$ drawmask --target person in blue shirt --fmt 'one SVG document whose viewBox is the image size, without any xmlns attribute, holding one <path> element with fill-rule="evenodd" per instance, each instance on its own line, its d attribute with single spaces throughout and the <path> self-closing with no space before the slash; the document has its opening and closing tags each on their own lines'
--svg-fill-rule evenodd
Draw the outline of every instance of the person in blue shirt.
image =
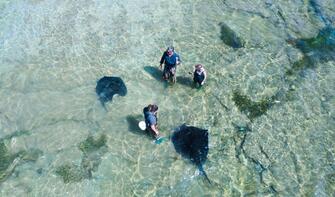
<svg viewBox="0 0 335 197">
<path fill-rule="evenodd" d="M 160 136 L 160 134 L 157 125 L 157 118 L 158 106 L 154 104 L 149 104 L 148 106 L 143 109 L 144 116 L 145 120 L 146 126 L 147 131 L 154 135 L 154 136 L 157 140 Z"/>
<path fill-rule="evenodd" d="M 162 66 L 164 62 L 163 77 L 164 80 L 169 80 L 172 76 L 172 82 L 175 83 L 176 81 L 176 68 L 181 62 L 180 56 L 176 53 L 174 52 L 174 48 L 175 47 L 171 46 L 167 48 L 167 49 L 163 54 L 160 61 L 160 67 L 162 70 Z"/>
</svg>

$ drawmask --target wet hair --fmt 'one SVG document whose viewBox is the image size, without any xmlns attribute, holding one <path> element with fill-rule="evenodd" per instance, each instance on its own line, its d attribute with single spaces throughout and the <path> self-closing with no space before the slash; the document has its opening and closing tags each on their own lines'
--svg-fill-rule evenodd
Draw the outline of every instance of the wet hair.
<svg viewBox="0 0 335 197">
<path fill-rule="evenodd" d="M 156 112 L 158 110 L 158 106 L 155 104 L 149 104 L 148 107 L 149 111 L 152 112 Z"/>
<path fill-rule="evenodd" d="M 171 49 L 174 53 L 174 47 L 173 46 L 169 46 L 166 51 L 171 51 Z"/>
</svg>

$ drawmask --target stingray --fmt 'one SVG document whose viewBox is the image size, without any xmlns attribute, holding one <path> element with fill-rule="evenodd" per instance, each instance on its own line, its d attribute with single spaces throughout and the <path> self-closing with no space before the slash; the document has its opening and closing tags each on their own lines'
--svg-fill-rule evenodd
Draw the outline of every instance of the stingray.
<svg viewBox="0 0 335 197">
<path fill-rule="evenodd" d="M 117 94 L 121 96 L 125 96 L 127 93 L 127 89 L 125 84 L 121 78 L 119 77 L 112 77 L 104 76 L 104 77 L 100 79 L 97 83 L 96 90 L 96 92 L 103 107 L 105 107 L 105 103 L 109 101 L 112 101 L 114 95 Z"/>
<path fill-rule="evenodd" d="M 176 129 L 172 135 L 171 139 L 175 149 L 177 153 L 181 154 L 182 156 L 191 160 L 191 162 L 197 166 L 199 170 L 201 175 L 202 175 L 206 178 L 209 183 L 211 183 L 206 173 L 203 168 L 203 165 L 207 159 L 208 149 L 208 130 L 197 128 L 192 126 L 188 126 L 184 124 L 180 126 L 180 127 Z"/>
</svg>

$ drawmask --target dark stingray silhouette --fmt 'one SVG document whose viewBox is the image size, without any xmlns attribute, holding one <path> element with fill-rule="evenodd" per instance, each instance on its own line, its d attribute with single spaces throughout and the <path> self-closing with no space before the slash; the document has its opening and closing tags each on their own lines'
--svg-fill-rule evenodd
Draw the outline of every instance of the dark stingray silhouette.
<svg viewBox="0 0 335 197">
<path fill-rule="evenodd" d="M 191 162 L 195 164 L 198 168 L 201 174 L 206 178 L 209 183 L 211 183 L 206 173 L 203 168 L 203 165 L 207 159 L 208 149 L 208 130 L 206 130 L 183 124 L 178 128 L 176 129 L 172 135 L 171 139 L 177 153 L 181 154 L 182 156 L 191 160 Z"/>
<path fill-rule="evenodd" d="M 104 76 L 104 77 L 100 79 L 97 83 L 96 90 L 97 96 L 98 94 L 99 99 L 104 107 L 105 107 L 105 103 L 109 101 L 112 101 L 112 99 L 115 94 L 119 94 L 120 96 L 124 96 L 127 94 L 127 90 L 126 86 L 123 81 L 120 77 L 112 77 Z"/>
</svg>

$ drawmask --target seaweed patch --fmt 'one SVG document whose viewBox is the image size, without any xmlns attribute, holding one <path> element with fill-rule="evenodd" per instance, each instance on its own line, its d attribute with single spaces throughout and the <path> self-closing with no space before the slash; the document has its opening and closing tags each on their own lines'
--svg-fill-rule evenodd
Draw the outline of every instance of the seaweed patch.
<svg viewBox="0 0 335 197">
<path fill-rule="evenodd" d="M 296 74 L 305 69 L 312 68 L 310 69 L 315 68 L 315 65 L 311 58 L 307 57 L 309 56 L 304 56 L 303 58 L 293 63 L 292 67 L 288 70 L 286 71 L 286 75 L 287 75 L 291 76 Z"/>
<path fill-rule="evenodd" d="M 56 173 L 63 178 L 64 183 L 78 182 L 82 180 L 87 177 L 84 172 L 82 168 L 78 166 L 74 165 L 65 164 L 65 165 L 60 166 L 56 169 Z"/>
<path fill-rule="evenodd" d="M 85 179 L 92 179 L 92 172 L 97 171 L 99 166 L 101 162 L 101 158 L 106 152 L 106 145 L 107 139 L 106 135 L 102 134 L 96 139 L 92 136 L 88 136 L 87 139 L 80 143 L 78 147 L 83 153 L 83 157 L 81 161 L 81 165 L 80 166 L 73 164 L 65 164 L 60 166 L 55 170 L 56 174 L 62 177 L 64 183 L 68 183 L 79 182 Z"/>
<path fill-rule="evenodd" d="M 303 58 L 295 62 L 292 67 L 285 73 L 288 75 L 292 75 L 300 72 L 305 69 L 311 68 L 315 68 L 317 61 L 325 62 L 330 61 L 335 61 L 335 28 L 329 26 L 320 30 L 316 37 L 288 40 L 288 42 L 300 50 L 304 54 Z"/>
<path fill-rule="evenodd" d="M 24 162 L 35 162 L 39 157 L 42 153 L 42 151 L 41 150 L 35 149 L 23 150 L 13 154 L 9 151 L 5 144 L 4 139 L 0 139 L 0 183 L 4 181 L 12 174 L 16 167 L 16 166 L 21 164 Z"/>
<path fill-rule="evenodd" d="M 94 139 L 93 136 L 90 136 L 84 141 L 79 144 L 79 148 L 84 154 L 88 154 L 89 153 L 97 150 L 106 145 L 107 140 L 106 135 L 102 134 L 98 139 Z"/>
<path fill-rule="evenodd" d="M 7 170 L 8 168 L 15 158 L 9 152 L 6 146 L 5 145 L 5 144 L 1 139 L 0 144 L 0 182 L 4 181 L 8 175 Z"/>
<path fill-rule="evenodd" d="M 262 99 L 262 100 L 257 102 L 253 101 L 245 95 L 241 94 L 239 91 L 235 91 L 233 94 L 233 100 L 241 112 L 245 113 L 247 116 L 251 121 L 260 116 L 266 113 L 269 108 L 271 108 L 274 103 L 275 96 L 273 96 L 269 98 Z"/>
</svg>

